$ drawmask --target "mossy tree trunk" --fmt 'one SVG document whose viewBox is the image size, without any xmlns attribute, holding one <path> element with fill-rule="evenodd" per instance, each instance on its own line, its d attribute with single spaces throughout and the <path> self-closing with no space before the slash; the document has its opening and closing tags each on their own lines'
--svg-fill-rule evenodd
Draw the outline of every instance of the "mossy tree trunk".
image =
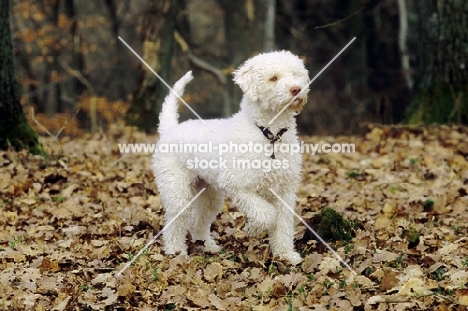
<svg viewBox="0 0 468 311">
<path fill-rule="evenodd" d="M 0 0 L 0 37 L 0 149 L 6 149 L 11 146 L 17 149 L 27 148 L 34 153 L 43 153 L 42 148 L 38 140 L 38 135 L 28 124 L 22 110 L 16 91 L 16 82 L 14 78 L 14 69 L 11 34 L 9 21 L 10 11 L 10 0 Z"/>
<path fill-rule="evenodd" d="M 464 0 L 442 0 L 435 2 L 430 2 L 419 0 L 420 49 L 418 88 L 417 93 L 409 111 L 409 122 L 414 124 L 421 123 L 461 123 L 468 124 L 468 1 Z"/>
<path fill-rule="evenodd" d="M 174 48 L 174 33 L 176 25 L 176 18 L 182 6 L 182 0 L 150 0 L 147 12 L 143 19 L 143 50 L 142 57 L 160 76 L 165 81 L 169 83 L 172 56 Z M 132 104 L 127 114 L 127 118 L 130 124 L 134 125 L 145 131 L 153 129 L 158 125 L 158 117 L 164 98 L 169 91 L 165 85 L 143 64 L 140 64 L 141 71 L 139 85 L 134 97 Z"/>
</svg>

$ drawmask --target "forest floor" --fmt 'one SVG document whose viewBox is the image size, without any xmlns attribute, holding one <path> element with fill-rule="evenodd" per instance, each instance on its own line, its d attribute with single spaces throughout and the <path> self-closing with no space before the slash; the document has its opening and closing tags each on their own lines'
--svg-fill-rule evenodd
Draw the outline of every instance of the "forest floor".
<svg viewBox="0 0 468 311">
<path fill-rule="evenodd" d="M 468 310 L 468 128 L 436 126 L 424 128 L 384 127 L 375 126 L 361 137 L 301 137 L 304 142 L 343 142 L 356 144 L 356 153 L 304 155 L 303 176 L 295 211 L 309 222 L 325 207 L 330 206 L 348 220 L 362 222 L 363 228 L 354 229 L 351 241 L 330 241 L 331 246 L 356 271 L 356 276 L 319 242 L 309 238 L 304 225 L 296 220 L 296 247 L 304 258 L 300 265 L 293 266 L 271 257 L 266 234 L 259 237 L 246 237 L 242 230 L 244 216 L 227 201 L 212 228 L 214 237 L 222 247 L 221 253 L 212 255 L 201 252 L 197 243 L 189 244 L 190 262 L 181 256 L 167 256 L 162 252 L 160 238 L 117 278 L 118 272 L 164 227 L 163 214 L 150 166 L 151 156 L 147 154 L 120 154 L 117 143 L 154 143 L 158 138 L 127 129 L 114 129 L 104 134 L 89 135 L 79 138 L 41 139 L 51 156 L 47 159 L 22 152 L 4 151 L 0 155 L 0 310 L 329 310 Z"/>
</svg>

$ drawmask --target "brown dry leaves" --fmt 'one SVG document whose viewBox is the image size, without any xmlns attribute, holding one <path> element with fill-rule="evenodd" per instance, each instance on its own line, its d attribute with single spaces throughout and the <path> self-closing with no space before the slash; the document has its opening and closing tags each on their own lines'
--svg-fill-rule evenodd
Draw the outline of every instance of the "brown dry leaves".
<svg viewBox="0 0 468 311">
<path fill-rule="evenodd" d="M 42 140 L 53 156 L 48 160 L 21 152 L 0 151 L 0 309 L 42 310 L 95 309 L 153 310 L 158 309 L 266 310 L 381 310 L 429 309 L 448 310 L 464 310 L 468 304 L 468 233 L 467 224 L 468 142 L 467 129 L 441 126 L 422 129 L 374 127 L 363 137 L 303 137 L 309 143 L 336 142 L 356 143 L 356 154 L 304 154 L 304 179 L 299 191 L 297 211 L 307 220 L 318 214 L 323 207 L 330 206 L 350 220 L 361 220 L 366 230 L 357 230 L 351 244 L 331 243 L 339 254 L 358 272 L 357 277 L 341 266 L 338 260 L 317 242 L 303 240 L 305 227 L 297 221 L 296 245 L 304 257 L 303 263 L 295 268 L 270 256 L 267 237 L 249 238 L 242 233 L 243 216 L 227 201 L 213 227 L 213 234 L 223 248 L 221 254 L 211 255 L 201 252 L 197 243 L 190 243 L 190 262 L 182 256 L 168 257 L 162 253 L 160 239 L 117 279 L 116 274 L 163 226 L 162 211 L 150 167 L 150 155 L 120 154 L 117 143 L 153 143 L 158 139 L 127 129 L 114 129 L 107 133 L 73 140 L 62 139 L 59 144 L 49 139 Z M 408 242 L 410 229 L 419 234 L 419 242 L 412 245 Z"/>
</svg>

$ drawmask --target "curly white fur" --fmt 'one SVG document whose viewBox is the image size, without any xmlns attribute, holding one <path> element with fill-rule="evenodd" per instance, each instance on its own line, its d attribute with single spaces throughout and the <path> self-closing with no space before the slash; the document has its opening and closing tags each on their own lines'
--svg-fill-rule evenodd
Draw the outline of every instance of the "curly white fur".
<svg viewBox="0 0 468 311">
<path fill-rule="evenodd" d="M 271 193 L 270 188 L 280 195 L 289 206 L 294 207 L 296 203 L 296 192 L 301 176 L 301 154 L 276 153 L 276 162 L 287 163 L 287 167 L 267 171 L 260 169 L 243 169 L 232 165 L 237 160 L 256 161 L 272 161 L 269 156 L 263 153 L 230 151 L 222 155 L 227 167 L 204 168 L 190 167 L 186 164 L 195 158 L 200 160 L 215 161 L 221 160 L 218 152 L 202 152 L 198 150 L 191 153 L 169 153 L 155 152 L 152 165 L 165 213 L 166 222 L 170 221 L 203 188 L 207 188 L 192 204 L 190 208 L 180 216 L 164 231 L 164 249 L 167 254 L 187 253 L 186 235 L 189 230 L 193 240 L 201 240 L 205 242 L 205 250 L 211 252 L 219 251 L 219 247 L 210 234 L 210 225 L 215 219 L 226 196 L 232 198 L 232 204 L 246 214 L 247 222 L 245 229 L 248 234 L 254 235 L 268 229 L 271 249 L 273 254 L 294 264 L 301 262 L 301 257 L 294 249 L 293 239 L 294 233 L 294 223 L 293 214 Z M 277 133 L 284 128 L 288 128 L 282 137 L 281 144 L 297 144 L 296 126 L 294 117 L 301 109 L 307 100 L 309 76 L 301 59 L 287 51 L 260 54 L 246 61 L 234 74 L 234 81 L 240 86 L 244 93 L 239 112 L 227 119 L 207 120 L 205 125 L 199 120 L 191 120 L 178 124 L 177 97 L 171 93 L 166 97 L 160 117 L 160 139 L 157 145 L 158 150 L 163 144 L 206 144 L 210 141 L 213 146 L 224 144 L 256 144 L 269 145 L 269 141 L 259 129 L 258 125 L 266 127 L 273 133 Z M 175 84 L 174 90 L 181 96 L 185 85 L 193 78 L 189 72 Z M 268 126 L 268 122 L 276 116 L 299 92 L 300 96 Z"/>
</svg>

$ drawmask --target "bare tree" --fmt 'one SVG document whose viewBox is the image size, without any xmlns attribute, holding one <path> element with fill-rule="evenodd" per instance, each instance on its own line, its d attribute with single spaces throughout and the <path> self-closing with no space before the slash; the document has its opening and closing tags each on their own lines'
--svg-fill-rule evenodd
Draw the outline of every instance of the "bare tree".
<svg viewBox="0 0 468 311">
<path fill-rule="evenodd" d="M 226 47 L 228 60 L 232 65 L 237 66 L 251 56 L 263 50 L 263 38 L 264 34 L 263 27 L 265 19 L 264 14 L 265 10 L 264 5 L 264 1 L 252 0 L 242 0 L 238 1 L 226 0 L 218 0 L 220 5 L 224 11 L 224 17 L 226 37 Z"/>
<path fill-rule="evenodd" d="M 276 9 L 276 0 L 266 0 L 266 13 L 265 28 L 265 32 L 264 51 L 267 52 L 275 50 L 276 46 L 275 41 L 275 31 Z"/>
<path fill-rule="evenodd" d="M 60 59 L 64 60 L 76 70 L 83 70 L 82 54 L 80 51 L 80 41 L 79 36 L 77 33 L 77 21 L 75 4 L 75 0 L 61 0 L 60 4 L 64 15 L 68 22 L 68 26 L 65 32 L 68 36 L 69 44 L 64 44 L 62 48 L 65 52 L 60 53 Z M 61 98 L 64 101 L 70 104 L 70 106 L 75 106 L 77 103 L 77 97 L 83 92 L 83 86 L 79 80 L 73 77 L 69 79 L 64 79 L 60 82 Z"/>
<path fill-rule="evenodd" d="M 43 153 L 42 148 L 38 140 L 37 133 L 29 126 L 23 113 L 22 108 L 18 99 L 16 91 L 16 82 L 14 78 L 14 66 L 13 62 L 11 34 L 9 21 L 10 15 L 10 0 L 0 0 L 0 6 L 3 10 L 0 10 L 0 149 L 5 149 L 11 146 L 17 149 L 27 148 L 34 153 Z"/>
<path fill-rule="evenodd" d="M 408 28 L 408 13 L 406 4 L 406 0 L 397 0 L 399 13 L 399 21 L 400 27 L 399 32 L 399 36 L 398 40 L 401 57 L 403 75 L 404 75 L 407 86 L 410 91 L 413 87 L 413 80 L 410 69 L 410 59 L 408 50 L 407 46 Z"/>
<path fill-rule="evenodd" d="M 143 59 L 167 82 L 170 77 L 171 61 L 174 48 L 174 35 L 176 23 L 176 18 L 182 5 L 181 0 L 149 0 L 149 6 L 146 14 L 143 18 Z M 140 82 L 131 107 L 128 113 L 128 118 L 131 123 L 144 130 L 150 130 L 156 126 L 162 102 L 167 91 L 162 82 L 150 71 L 142 64 L 140 67 Z"/>
<path fill-rule="evenodd" d="M 238 66 L 247 59 L 263 51 L 264 47 L 264 39 L 265 11 L 264 0 L 241 0 L 237 1 L 227 0 L 218 0 L 219 5 L 224 10 L 225 40 L 226 60 L 229 65 L 234 68 Z M 229 97 L 232 99 L 230 103 L 239 103 L 242 96 L 240 89 L 232 84 L 228 84 L 229 92 Z M 233 107 L 229 110 L 234 111 L 238 108 Z"/>
<path fill-rule="evenodd" d="M 59 5 L 59 0 L 53 0 L 48 3 L 42 2 L 42 12 L 48 13 L 47 18 L 54 30 L 53 29 L 54 48 L 51 49 L 50 56 L 51 56 L 45 64 L 45 71 L 44 84 L 51 84 L 49 88 L 44 93 L 43 101 L 44 103 L 44 111 L 47 117 L 50 118 L 59 111 L 60 107 L 59 100 L 61 96 L 61 91 L 59 83 L 57 83 L 60 79 L 60 68 L 57 61 L 60 54 L 59 49 L 54 47 L 58 45 L 58 41 L 60 37 L 58 33 Z"/>
<path fill-rule="evenodd" d="M 117 0 L 105 0 L 105 3 L 108 9 L 112 32 L 116 39 L 119 35 L 120 27 L 121 20 L 120 22 L 119 16 L 117 10 Z M 123 77 L 125 72 L 123 68 L 124 64 L 121 56 L 122 46 L 117 43 L 116 48 L 117 53 L 116 58 L 115 68 L 112 70 L 113 72 L 112 76 Z M 116 83 L 117 89 L 118 95 L 117 93 L 118 98 L 125 98 L 125 79 L 117 79 Z"/>
</svg>

